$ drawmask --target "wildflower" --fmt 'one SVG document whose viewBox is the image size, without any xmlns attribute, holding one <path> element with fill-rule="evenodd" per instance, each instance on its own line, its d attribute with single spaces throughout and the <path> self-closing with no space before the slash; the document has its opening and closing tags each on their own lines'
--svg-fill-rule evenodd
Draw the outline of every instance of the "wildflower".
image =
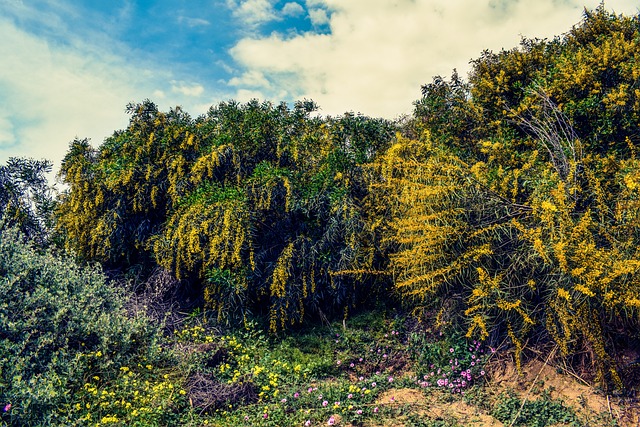
<svg viewBox="0 0 640 427">
<path fill-rule="evenodd" d="M 359 362 L 362 362 L 363 360 L 363 358 L 359 358 Z"/>
<path fill-rule="evenodd" d="M 245 415 L 244 419 L 245 421 L 249 421 L 249 416 L 247 415 Z"/>
<path fill-rule="evenodd" d="M 392 383 L 394 379 L 393 378 L 392 376 L 389 376 L 388 381 L 390 383 Z"/>
<path fill-rule="evenodd" d="M 355 366 L 355 364 L 354 363 L 350 363 L 350 368 L 354 368 Z"/>
<path fill-rule="evenodd" d="M 5 404 L 4 411 L 5 412 L 9 412 L 12 406 L 11 402 L 10 404 L 9 402 L 6 406 Z"/>
<path fill-rule="evenodd" d="M 337 402 L 334 402 L 334 407 L 338 407 L 340 406 L 340 402 L 339 401 L 335 401 Z"/>
<path fill-rule="evenodd" d="M 286 403 L 287 401 L 286 397 L 285 399 L 284 397 L 282 400 L 281 398 L 281 403 Z"/>
<path fill-rule="evenodd" d="M 299 393 L 297 392 L 295 393 L 294 394 L 294 398 L 298 398 L 299 397 Z"/>
<path fill-rule="evenodd" d="M 360 415 L 364 412 L 360 409 L 358 409 L 356 412 L 356 414 Z"/>
<path fill-rule="evenodd" d="M 352 393 L 348 394 L 347 398 L 350 399 L 352 399 L 353 395 L 351 394 Z"/>
<path fill-rule="evenodd" d="M 267 419 L 268 418 L 268 414 L 266 413 L 264 413 L 263 416 L 264 419 Z"/>
<path fill-rule="evenodd" d="M 364 377 L 361 376 L 357 379 L 360 381 L 364 381 Z"/>
<path fill-rule="evenodd" d="M 313 390 L 310 386 L 308 389 L 308 393 L 312 393 Z"/>
<path fill-rule="evenodd" d="M 379 410 L 378 407 L 375 407 L 373 410 L 374 413 L 378 413 Z"/>
<path fill-rule="evenodd" d="M 484 376 L 485 375 L 485 371 L 483 369 L 480 373 L 481 376 Z"/>
<path fill-rule="evenodd" d="M 449 349 L 450 353 L 453 353 L 455 351 L 453 350 L 455 349 L 451 348 Z"/>
<path fill-rule="evenodd" d="M 311 421 L 309 420 L 307 420 L 304 424 L 305 427 L 309 427 L 311 425 Z"/>
<path fill-rule="evenodd" d="M 383 354 L 382 358 L 383 356 L 383 358 L 387 358 L 387 354 Z"/>
<path fill-rule="evenodd" d="M 373 382 L 372 385 L 373 388 L 375 388 L 377 384 L 376 382 Z"/>
<path fill-rule="evenodd" d="M 338 366 L 341 365 L 341 360 L 337 360 L 337 364 Z"/>
<path fill-rule="evenodd" d="M 328 400 L 327 402 L 326 400 L 322 402 L 322 406 L 325 407 L 328 405 Z"/>
<path fill-rule="evenodd" d="M 328 425 L 334 425 L 335 423 L 335 418 L 332 416 L 331 416 L 328 421 Z"/>
</svg>

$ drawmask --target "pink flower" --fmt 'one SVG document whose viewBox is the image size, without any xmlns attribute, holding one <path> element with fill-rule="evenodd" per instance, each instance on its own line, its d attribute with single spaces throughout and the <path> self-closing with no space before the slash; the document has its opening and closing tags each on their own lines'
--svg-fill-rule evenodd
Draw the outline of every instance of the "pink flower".
<svg viewBox="0 0 640 427">
<path fill-rule="evenodd" d="M 347 398 L 350 399 L 352 399 L 353 395 L 351 394 L 352 393 L 348 394 Z"/>
<path fill-rule="evenodd" d="M 374 413 L 378 413 L 379 410 L 378 407 L 375 407 L 373 410 Z"/>
<path fill-rule="evenodd" d="M 391 383 L 392 383 L 394 379 L 393 378 L 391 375 L 388 379 L 388 382 Z"/>
<path fill-rule="evenodd" d="M 264 413 L 263 418 L 266 419 L 268 418 L 268 414 L 266 413 Z"/>
<path fill-rule="evenodd" d="M 309 427 L 311 425 L 311 421 L 309 420 L 307 420 L 304 425 L 305 427 Z"/>
<path fill-rule="evenodd" d="M 313 390 L 310 386 L 308 389 L 308 393 L 312 393 Z"/>
<path fill-rule="evenodd" d="M 6 406 L 5 404 L 4 411 L 5 412 L 9 412 L 12 406 L 11 402 L 10 404 L 9 402 Z"/>
<path fill-rule="evenodd" d="M 286 397 L 285 399 L 284 397 L 282 400 L 281 398 L 281 403 L 286 403 L 287 401 Z"/>
<path fill-rule="evenodd" d="M 295 393 L 294 394 L 294 398 L 298 398 L 299 397 L 299 393 L 297 392 Z"/>
<path fill-rule="evenodd" d="M 245 421 L 249 421 L 249 416 L 247 415 L 245 415 L 244 419 Z"/>
<path fill-rule="evenodd" d="M 484 376 L 485 375 L 485 371 L 483 369 L 480 373 L 480 375 Z"/>
<path fill-rule="evenodd" d="M 363 411 L 360 409 L 359 409 L 355 412 L 359 415 L 361 415 Z"/>
<path fill-rule="evenodd" d="M 450 353 L 453 353 L 455 351 L 453 350 L 455 349 L 451 348 L 449 349 Z"/>
<path fill-rule="evenodd" d="M 378 383 L 374 382 L 372 384 L 372 388 L 375 388 L 377 384 Z"/>
<path fill-rule="evenodd" d="M 337 360 L 337 364 L 338 366 L 342 363 L 341 362 L 340 360 Z"/>
<path fill-rule="evenodd" d="M 354 363 L 350 363 L 350 368 L 354 368 L 355 366 L 355 364 Z"/>
<path fill-rule="evenodd" d="M 327 402 L 326 400 L 322 402 L 322 406 L 325 407 L 328 405 L 328 400 Z"/>
<path fill-rule="evenodd" d="M 332 415 L 329 419 L 327 424 L 330 425 L 334 425 L 335 423 L 335 419 Z"/>
</svg>

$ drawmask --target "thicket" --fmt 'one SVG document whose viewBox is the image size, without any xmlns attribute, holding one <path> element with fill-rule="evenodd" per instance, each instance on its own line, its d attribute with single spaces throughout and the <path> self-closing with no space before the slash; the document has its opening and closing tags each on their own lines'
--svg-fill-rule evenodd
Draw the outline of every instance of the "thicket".
<svg viewBox="0 0 640 427">
<path fill-rule="evenodd" d="M 195 120 L 178 108 L 163 114 L 150 100 L 130 107 L 131 123 L 95 149 L 85 140 L 74 141 L 63 163 L 60 177 L 69 187 L 57 209 L 57 231 L 66 238 L 65 245 L 86 261 L 98 261 L 110 268 L 151 270 L 159 264 L 202 294 L 206 306 L 216 311 L 221 321 L 241 320 L 252 314 L 266 314 L 273 332 L 301 322 L 311 314 L 348 314 L 348 309 L 373 299 L 388 301 L 394 297 L 441 325 L 458 325 L 470 336 L 494 342 L 511 341 L 518 356 L 529 339 L 555 341 L 565 355 L 580 355 L 595 363 L 600 377 L 619 383 L 613 356 L 621 342 L 638 340 L 640 299 L 639 209 L 640 171 L 636 150 L 640 141 L 640 18 L 613 15 L 602 8 L 585 12 L 583 22 L 553 40 L 524 39 L 519 47 L 497 53 L 486 51 L 473 63 L 468 83 L 455 74 L 448 80 L 439 77 L 423 88 L 412 117 L 402 124 L 350 114 L 335 118 L 314 117 L 315 105 L 307 100 L 290 107 L 268 103 L 222 103 Z"/>
<path fill-rule="evenodd" d="M 89 382 L 102 385 L 109 384 L 122 374 L 121 367 L 139 364 L 155 363 L 165 358 L 155 343 L 158 329 L 145 318 L 129 316 L 125 309 L 127 298 L 122 289 L 109 284 L 98 266 L 81 268 L 70 259 L 54 255 L 48 250 L 32 246 L 15 227 L 3 226 L 0 235 L 0 363 L 0 424 L 19 426 L 54 425 L 85 425 L 90 420 L 98 422 L 101 402 L 114 400 L 113 395 L 91 395 L 85 386 Z M 79 419 L 87 413 L 93 413 L 94 418 L 88 417 Z"/>
</svg>

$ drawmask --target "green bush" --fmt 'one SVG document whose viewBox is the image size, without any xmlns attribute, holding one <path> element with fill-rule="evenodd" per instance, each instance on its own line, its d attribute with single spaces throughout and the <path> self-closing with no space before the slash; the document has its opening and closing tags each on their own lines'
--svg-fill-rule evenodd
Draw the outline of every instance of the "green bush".
<svg viewBox="0 0 640 427">
<path fill-rule="evenodd" d="M 0 403 L 2 407 L 2 424 L 20 426 L 71 425 L 73 414 L 69 409 L 75 402 L 75 396 L 90 378 L 99 377 L 105 382 L 118 375 L 119 367 L 133 360 L 141 349 L 149 349 L 154 333 L 144 318 L 132 319 L 127 316 L 124 307 L 125 299 L 122 290 L 110 286 L 98 268 L 81 267 L 69 260 L 44 251 L 37 251 L 26 243 L 20 233 L 13 228 L 6 228 L 0 234 L 0 357 Z"/>
</svg>

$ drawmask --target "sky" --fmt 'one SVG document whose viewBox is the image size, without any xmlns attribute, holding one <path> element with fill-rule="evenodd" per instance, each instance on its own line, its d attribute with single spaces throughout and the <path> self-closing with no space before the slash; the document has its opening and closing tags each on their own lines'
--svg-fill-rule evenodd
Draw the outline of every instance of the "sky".
<svg viewBox="0 0 640 427">
<path fill-rule="evenodd" d="M 73 138 L 89 138 L 96 148 L 116 130 L 126 128 L 129 116 L 124 112 L 127 104 L 152 99 L 163 112 L 178 105 L 195 117 L 206 112 L 210 106 L 232 99 L 245 102 L 253 98 L 275 102 L 312 99 L 320 106 L 322 115 L 338 115 L 348 111 L 392 119 L 411 112 L 422 85 L 431 82 L 435 75 L 449 76 L 455 67 L 463 78 L 470 69 L 469 62 L 486 49 L 496 51 L 516 47 L 522 38 L 549 38 L 564 33 L 580 22 L 585 8 L 598 7 L 599 0 L 107 0 L 0 0 L 0 165 L 13 156 L 50 159 L 56 171 Z M 637 0 L 607 0 L 604 7 L 617 13 L 638 14 Z"/>
</svg>

